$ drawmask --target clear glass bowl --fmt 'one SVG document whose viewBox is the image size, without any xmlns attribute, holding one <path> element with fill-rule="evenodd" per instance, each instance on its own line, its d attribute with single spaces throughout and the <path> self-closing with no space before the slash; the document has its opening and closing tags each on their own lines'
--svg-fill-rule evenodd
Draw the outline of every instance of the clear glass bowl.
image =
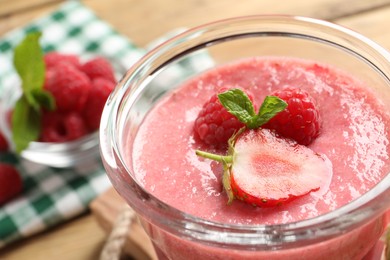
<svg viewBox="0 0 390 260">
<path fill-rule="evenodd" d="M 100 158 L 98 131 L 97 130 L 76 140 L 62 143 L 50 143 L 35 141 L 30 143 L 28 147 L 20 153 L 20 157 L 28 161 L 47 166 L 59 168 L 66 168 L 94 162 Z M 10 150 L 15 151 L 13 144 L 12 135 L 7 116 L 8 112 L 12 110 L 17 100 L 22 94 L 21 88 L 17 86 L 21 86 L 20 78 L 15 74 L 14 82 L 10 83 L 3 88 L 4 93 L 1 93 L 0 104 L 0 130 L 4 135 L 10 145 Z M 81 54 L 71 53 L 79 56 L 81 62 L 85 62 L 90 59 L 96 57 L 102 57 L 109 61 L 112 66 L 115 73 L 115 78 L 119 80 L 126 71 L 126 67 L 134 63 L 133 61 L 123 62 L 98 53 L 87 53 Z"/>
<path fill-rule="evenodd" d="M 64 143 L 31 142 L 27 148 L 21 152 L 20 156 L 24 159 L 32 162 L 52 167 L 61 168 L 71 167 L 95 161 L 100 156 L 99 145 L 98 131 L 94 132 L 76 140 Z M 8 111 L 12 110 L 15 102 L 20 95 L 20 89 L 14 88 L 15 84 L 11 87 L 4 90 L 8 93 L 3 93 L 3 97 L 7 97 L 7 99 L 3 99 L 4 102 L 0 102 L 0 131 L 3 133 L 11 147 L 10 149 L 14 150 L 12 143 L 12 136 L 7 117 Z"/>
<path fill-rule="evenodd" d="M 163 88 L 156 87 L 156 82 L 161 82 L 161 77 L 183 59 L 202 51 L 207 51 L 217 65 L 247 57 L 260 56 L 284 56 L 308 59 L 328 64 L 346 71 L 368 84 L 382 99 L 386 108 L 390 108 L 390 54 L 375 43 L 353 31 L 328 22 L 302 17 L 278 16 L 249 16 L 214 22 L 189 30 L 153 49 L 129 70 L 109 99 L 103 112 L 100 139 L 102 157 L 109 177 L 116 190 L 138 214 L 145 229 L 152 240 L 160 259 L 361 259 L 373 246 L 381 235 L 385 225 L 384 213 L 390 207 L 390 174 L 367 193 L 339 209 L 317 217 L 297 222 L 277 225 L 255 225 L 249 226 L 214 223 L 182 212 L 166 204 L 145 190 L 136 179 L 131 160 L 131 149 L 126 145 L 132 142 L 144 117 L 153 106 L 166 91 L 175 88 L 195 73 L 178 78 L 175 84 L 167 85 Z"/>
</svg>

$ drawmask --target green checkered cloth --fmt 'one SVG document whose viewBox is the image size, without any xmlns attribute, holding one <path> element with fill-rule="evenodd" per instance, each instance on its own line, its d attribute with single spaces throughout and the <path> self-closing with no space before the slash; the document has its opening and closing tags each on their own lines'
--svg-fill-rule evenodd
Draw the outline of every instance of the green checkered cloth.
<svg viewBox="0 0 390 260">
<path fill-rule="evenodd" d="M 0 162 L 6 162 L 14 164 L 22 175 L 24 186 L 23 192 L 19 197 L 0 207 L 0 248 L 14 241 L 30 236 L 87 211 L 89 203 L 99 194 L 106 190 L 111 185 L 103 169 L 100 158 L 95 158 L 97 163 L 62 169 L 50 168 L 24 160 L 10 153 L 2 153 L 0 157 Z M 93 56 L 100 55 L 112 61 L 115 69 L 120 71 L 129 67 L 144 54 L 144 50 L 138 48 L 130 41 L 118 33 L 109 25 L 101 20 L 90 10 L 78 2 L 74 1 L 66 3 L 53 13 L 34 21 L 25 27 L 6 34 L 0 41 L 0 104 L 6 107 L 12 98 L 1 96 L 5 93 L 10 93 L 9 88 L 14 88 L 11 92 L 16 94 L 20 80 L 13 67 L 12 61 L 13 49 L 24 37 L 28 32 L 39 31 L 43 33 L 41 42 L 45 52 L 55 50 L 60 52 L 77 54 L 86 59 Z"/>
<path fill-rule="evenodd" d="M 111 186 L 103 168 L 100 157 L 94 162 L 72 168 L 52 168 L 25 160 L 11 153 L 0 153 L 0 162 L 10 163 L 16 166 L 22 176 L 24 185 L 23 194 L 6 204 L 0 208 L 0 248 L 12 242 L 35 234 L 74 217 L 88 210 L 89 203 L 98 195 Z M 71 1 L 66 3 L 56 11 L 31 23 L 25 27 L 11 32 L 4 36 L 0 41 L 0 113 L 13 106 L 13 102 L 19 95 L 20 80 L 13 67 L 13 49 L 25 36 L 29 32 L 42 31 L 41 44 L 45 52 L 56 50 L 63 53 L 77 54 L 85 60 L 97 55 L 102 56 L 110 60 L 119 77 L 149 49 L 159 44 L 163 41 L 185 30 L 179 29 L 170 32 L 146 46 L 145 50 L 137 47 L 129 40 L 118 33 L 109 25 L 101 20 L 90 10 L 77 1 Z M 172 85 L 196 72 L 212 67 L 214 63 L 206 52 L 201 52 L 179 61 L 176 65 L 169 68 L 154 84 L 163 89 L 167 86 Z"/>
</svg>

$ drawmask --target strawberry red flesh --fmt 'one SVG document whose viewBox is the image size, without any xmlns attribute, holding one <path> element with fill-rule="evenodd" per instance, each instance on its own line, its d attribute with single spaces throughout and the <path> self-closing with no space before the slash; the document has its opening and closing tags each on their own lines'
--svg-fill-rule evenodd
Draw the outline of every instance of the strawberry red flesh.
<svg viewBox="0 0 390 260">
<path fill-rule="evenodd" d="M 280 138 L 272 131 L 267 129 L 247 130 L 237 138 L 234 149 L 235 151 L 230 177 L 232 190 L 235 197 L 255 206 L 266 207 L 278 206 L 295 199 L 303 196 L 327 186 L 332 176 L 332 168 L 329 161 L 325 156 L 321 156 L 310 149 L 289 139 Z"/>
</svg>

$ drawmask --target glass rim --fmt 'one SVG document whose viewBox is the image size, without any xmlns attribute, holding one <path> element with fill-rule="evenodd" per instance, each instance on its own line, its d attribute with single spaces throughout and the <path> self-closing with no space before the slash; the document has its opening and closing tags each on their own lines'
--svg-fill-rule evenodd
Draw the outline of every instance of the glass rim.
<svg viewBox="0 0 390 260">
<path fill-rule="evenodd" d="M 150 51 L 131 67 L 120 82 L 107 103 L 102 116 L 102 125 L 109 125 L 109 131 L 100 131 L 101 154 L 103 158 L 107 158 L 107 152 L 104 146 L 107 142 L 111 144 L 110 149 L 114 156 L 126 170 L 132 180 L 136 184 L 138 189 L 145 193 L 152 202 L 149 206 L 154 205 L 155 214 L 159 214 L 156 209 L 172 212 L 177 215 L 177 220 L 160 220 L 161 224 L 166 231 L 168 224 L 174 224 L 172 229 L 179 233 L 178 226 L 188 229 L 182 233 L 188 235 L 188 230 L 193 233 L 189 236 L 195 239 L 198 234 L 204 239 L 204 233 L 220 231 L 228 232 L 228 236 L 235 238 L 242 238 L 246 235 L 251 234 L 258 236 L 260 232 L 265 233 L 269 232 L 275 235 L 286 234 L 286 240 L 290 232 L 299 231 L 308 234 L 323 224 L 323 228 L 311 238 L 315 241 L 331 235 L 331 233 L 321 233 L 323 230 L 337 232 L 341 226 L 351 228 L 377 214 L 383 213 L 388 206 L 382 201 L 376 202 L 376 207 L 366 207 L 367 203 L 383 197 L 390 193 L 390 175 L 388 174 L 369 191 L 345 205 L 327 213 L 311 218 L 289 223 L 272 225 L 247 225 L 227 224 L 206 220 L 181 211 L 165 203 L 145 190 L 131 174 L 131 170 L 127 166 L 118 146 L 118 141 L 116 136 L 118 123 L 117 112 L 121 102 L 136 75 L 146 72 L 153 74 L 166 64 L 178 58 L 178 56 L 174 56 L 153 69 L 150 65 L 156 58 L 167 54 L 168 51 L 174 47 L 186 47 L 185 51 L 192 50 L 205 46 L 204 42 L 188 49 L 189 41 L 195 41 L 206 32 L 235 23 L 251 21 L 255 23 L 270 22 L 282 24 L 286 22 L 296 22 L 300 28 L 307 28 L 314 26 L 341 34 L 346 38 L 342 41 L 350 41 L 350 45 L 363 46 L 373 55 L 380 59 L 381 64 L 374 64 L 370 61 L 370 65 L 384 76 L 389 83 L 390 72 L 390 54 L 385 49 L 366 37 L 354 31 L 330 22 L 307 17 L 283 15 L 252 15 L 225 19 L 205 24 L 188 30 L 166 41 Z M 304 34 L 306 39 L 316 39 L 312 35 Z M 200 226 L 207 227 L 207 230 L 196 231 Z M 356 54 L 360 57 L 364 57 L 355 50 L 348 50 Z M 386 66 L 387 74 L 381 70 Z M 333 45 L 349 49 L 334 43 Z M 251 28 L 251 30 L 259 30 L 259 28 Z M 188 224 L 182 224 L 182 219 Z M 117 163 L 112 161 L 107 164 Z M 249 232 L 243 234 L 243 230 Z M 355 217 L 353 222 L 351 216 Z M 214 38 L 217 40 L 222 38 Z"/>
</svg>

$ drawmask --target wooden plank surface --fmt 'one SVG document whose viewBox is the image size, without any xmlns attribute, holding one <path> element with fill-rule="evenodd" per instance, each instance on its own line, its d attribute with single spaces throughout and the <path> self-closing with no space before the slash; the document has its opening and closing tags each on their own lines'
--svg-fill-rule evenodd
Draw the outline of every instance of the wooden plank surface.
<svg viewBox="0 0 390 260">
<path fill-rule="evenodd" d="M 30 12 L 35 9 L 39 9 L 50 4 L 55 3 L 64 2 L 61 0 L 0 0 L 0 17 L 4 17 L 10 15 L 23 13 L 21 12 Z"/>
<path fill-rule="evenodd" d="M 97 221 L 104 230 L 109 234 L 116 223 L 119 215 L 129 207 L 113 188 L 103 194 L 98 198 L 92 202 L 90 207 Z M 156 260 L 157 258 L 151 242 L 146 233 L 142 228 L 137 219 L 134 219 L 127 233 L 126 241 L 123 250 L 124 254 L 130 255 L 136 259 L 152 260 Z"/>
<path fill-rule="evenodd" d="M 213 1 L 209 0 L 188 0 L 184 1 L 170 0 L 161 1 L 157 0 L 86 0 L 82 2 L 92 9 L 101 17 L 110 23 L 122 33 L 130 37 L 137 45 L 142 46 L 169 31 L 179 27 L 191 27 L 214 20 L 237 16 L 259 14 L 281 14 L 300 15 L 329 20 L 334 20 L 339 18 L 383 8 L 390 5 L 390 0 L 318 0 L 314 1 L 306 0 L 273 1 L 263 0 L 248 0 L 244 1 L 228 0 Z M 18 26 L 25 24 L 34 18 L 57 7 L 61 0 L 0 0 L 0 35 Z"/>
<path fill-rule="evenodd" d="M 390 5 L 373 11 L 336 20 L 336 22 L 342 25 L 352 29 L 360 33 L 373 40 L 384 47 L 388 50 L 390 50 L 390 31 L 388 28 L 390 24 Z"/>
<path fill-rule="evenodd" d="M 0 10 L 10 10 L 4 13 L 0 16 L 0 35 L 3 35 L 9 31 L 20 26 L 27 24 L 32 20 L 53 10 L 59 5 L 58 3 L 50 4 L 46 4 L 39 6 L 33 5 L 35 6 L 28 10 L 26 9 L 22 12 L 13 12 L 13 7 L 8 5 L 14 1 L 10 0 L 1 0 L 0 6 Z M 39 1 L 35 0 L 33 1 Z"/>
<path fill-rule="evenodd" d="M 214 20 L 235 16 L 258 14 L 287 14 L 307 16 L 329 20 L 351 28 L 378 42 L 386 48 L 390 49 L 390 31 L 387 27 L 390 23 L 390 0 L 291 0 L 285 1 L 251 0 L 242 1 L 230 0 L 189 0 L 185 1 L 173 0 L 109 0 L 86 0 L 82 2 L 93 10 L 102 18 L 114 26 L 118 31 L 132 39 L 139 46 L 144 46 L 149 42 L 169 31 L 179 27 L 190 27 Z M 0 259 L 58 259 L 97 259 L 107 234 L 99 226 L 94 216 L 89 213 L 58 227 L 26 240 L 17 243 L 0 251 Z M 56 8 L 63 1 L 57 0 L 0 0 L 0 36 Z"/>
<path fill-rule="evenodd" d="M 110 22 L 123 33 L 131 37 L 139 46 L 143 46 L 152 40 L 166 32 L 179 27 L 190 27 L 216 20 L 236 16 L 260 14 L 280 14 L 299 15 L 331 20 L 350 15 L 380 8 L 390 4 L 390 0 L 346 0 L 342 1 L 338 0 L 291 0 L 285 1 L 251 0 L 240 1 L 234 0 L 204 1 L 196 0 L 178 1 L 174 0 L 156 1 L 147 0 L 143 1 L 137 0 L 115 0 L 115 5 L 110 1 L 86 1 L 84 2 L 102 16 L 101 17 Z"/>
<path fill-rule="evenodd" d="M 23 260 L 32 259 L 36 260 L 53 259 L 59 260 L 71 259 L 75 260 L 82 259 L 98 259 L 99 257 L 100 251 L 105 241 L 106 234 L 100 227 L 96 221 L 94 216 L 90 214 L 86 214 L 70 222 L 61 225 L 53 229 L 32 237 L 23 241 L 21 243 L 17 243 L 0 251 L 0 260 Z"/>
</svg>

